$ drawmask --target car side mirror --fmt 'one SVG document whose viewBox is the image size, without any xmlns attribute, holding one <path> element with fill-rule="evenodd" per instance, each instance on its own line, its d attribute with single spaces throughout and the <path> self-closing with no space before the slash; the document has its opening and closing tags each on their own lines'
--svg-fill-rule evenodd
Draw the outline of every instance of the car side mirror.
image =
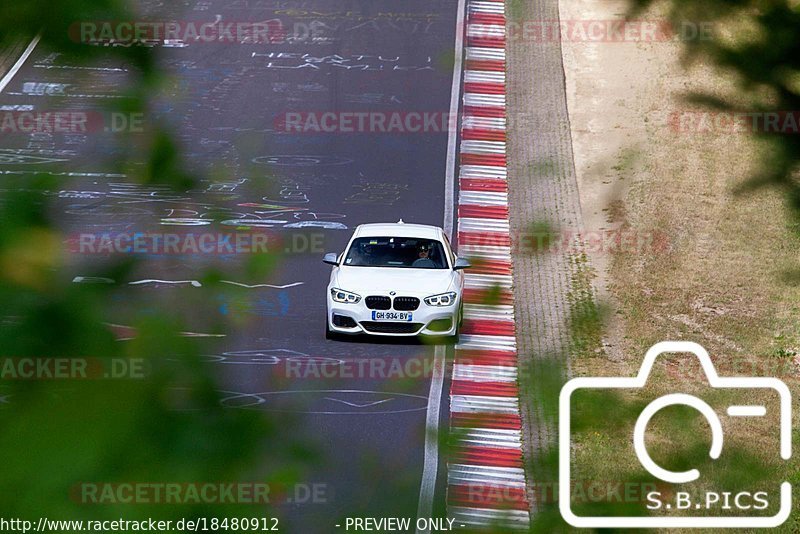
<svg viewBox="0 0 800 534">
<path fill-rule="evenodd" d="M 460 270 L 468 268 L 472 267 L 471 266 L 470 262 L 465 259 L 461 258 L 457 258 L 454 265 L 454 270 Z"/>
<path fill-rule="evenodd" d="M 339 265 L 338 258 L 336 253 L 326 253 L 323 258 L 323 262 L 330 265 L 337 266 Z"/>
</svg>

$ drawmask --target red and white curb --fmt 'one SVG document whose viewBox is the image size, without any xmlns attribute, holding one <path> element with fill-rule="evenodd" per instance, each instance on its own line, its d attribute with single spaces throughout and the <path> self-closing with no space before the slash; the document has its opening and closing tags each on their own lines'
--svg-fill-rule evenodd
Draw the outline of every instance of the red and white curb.
<svg viewBox="0 0 800 534">
<path fill-rule="evenodd" d="M 456 346 L 450 395 L 451 433 L 455 440 L 447 464 L 447 514 L 456 524 L 471 528 L 501 526 L 528 529 L 530 519 L 522 452 L 514 309 L 506 157 L 505 36 L 505 6 L 502 0 L 471 0 L 467 6 L 463 114 L 461 130 L 457 240 L 459 255 L 470 259 L 474 266 L 465 273 L 464 320 L 460 341 Z M 487 295 L 491 295 L 491 304 L 487 303 Z"/>
</svg>

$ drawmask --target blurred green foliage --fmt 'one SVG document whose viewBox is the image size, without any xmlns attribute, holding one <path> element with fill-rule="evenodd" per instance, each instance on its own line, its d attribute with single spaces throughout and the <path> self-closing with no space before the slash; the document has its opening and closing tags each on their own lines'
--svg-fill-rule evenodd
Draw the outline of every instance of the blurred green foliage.
<svg viewBox="0 0 800 534">
<path fill-rule="evenodd" d="M 165 309 L 141 317 L 129 310 L 130 321 L 137 331 L 137 339 L 118 343 L 107 322 L 115 305 L 112 296 L 126 289 L 113 284 L 73 284 L 66 271 L 62 249 L 63 236 L 51 213 L 45 192 L 64 188 L 67 179 L 49 174 L 4 179 L 0 219 L 0 357 L 28 357 L 119 359 L 143 358 L 148 363 L 146 379 L 94 380 L 0 380 L 0 456 L 5 459 L 0 475 L 3 517 L 66 519 L 173 519 L 196 516 L 268 517 L 270 506 L 247 507 L 194 504 L 180 506 L 148 505 L 88 505 L 80 502 L 81 483 L 183 482 L 260 482 L 293 485 L 316 457 L 305 446 L 292 441 L 290 420 L 245 410 L 223 410 L 210 369 L 200 363 L 200 341 L 178 335 L 187 326 L 175 310 Z M 156 49 L 141 47 L 99 47 L 83 45 L 70 38 L 70 26 L 80 20 L 132 20 L 124 2 L 113 0 L 0 1 L 0 44 L 26 43 L 40 33 L 39 49 L 55 51 L 74 64 L 89 64 L 100 58 L 126 65 L 133 74 L 125 98 L 114 101 L 115 110 L 129 113 L 147 109 L 149 96 L 164 77 L 158 66 Z M 114 163 L 138 182 L 168 184 L 183 192 L 194 183 L 168 130 L 162 127 L 144 146 L 136 146 Z M 136 268 L 136 261 L 127 259 L 93 274 L 119 279 Z M 255 258 L 246 268 L 249 275 L 262 276 L 276 264 L 273 258 Z"/>
</svg>

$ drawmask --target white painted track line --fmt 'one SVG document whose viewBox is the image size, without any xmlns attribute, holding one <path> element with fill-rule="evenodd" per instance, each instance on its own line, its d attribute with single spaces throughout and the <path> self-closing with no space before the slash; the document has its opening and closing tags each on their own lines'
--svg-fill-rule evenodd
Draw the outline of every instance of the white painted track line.
<svg viewBox="0 0 800 534">
<path fill-rule="evenodd" d="M 3 91 L 30 56 L 40 41 L 41 36 L 37 35 L 30 43 L 18 60 L 0 81 L 0 93 Z"/>
<path fill-rule="evenodd" d="M 447 155 L 445 174 L 445 210 L 444 231 L 452 241 L 452 232 L 454 217 L 455 195 L 455 171 L 457 160 L 457 141 L 460 125 L 450 120 L 448 136 Z M 450 117 L 457 117 L 460 108 L 461 82 L 461 76 L 464 51 L 464 37 L 463 32 L 466 9 L 466 0 L 458 0 L 454 50 L 454 59 L 450 106 Z"/>
<path fill-rule="evenodd" d="M 426 417 L 425 442 L 423 472 L 418 503 L 417 518 L 432 518 L 432 510 L 438 467 L 439 425 L 440 411 L 442 399 L 443 384 L 445 373 L 445 359 L 446 347 L 442 345 L 436 345 L 434 353 L 434 365 L 429 393 Z M 429 531 L 416 530 L 419 533 Z"/>
</svg>

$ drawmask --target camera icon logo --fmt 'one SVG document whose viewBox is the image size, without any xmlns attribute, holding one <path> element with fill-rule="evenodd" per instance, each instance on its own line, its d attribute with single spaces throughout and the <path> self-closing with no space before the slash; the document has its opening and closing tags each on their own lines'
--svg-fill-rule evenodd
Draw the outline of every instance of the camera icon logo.
<svg viewBox="0 0 800 534">
<path fill-rule="evenodd" d="M 772 390 L 778 394 L 780 409 L 779 445 L 781 459 L 788 460 L 791 456 L 791 393 L 785 383 L 775 378 L 747 377 L 719 377 L 706 350 L 697 343 L 669 341 L 656 344 L 647 351 L 638 375 L 632 378 L 622 377 L 583 377 L 572 379 L 563 386 L 559 399 L 559 506 L 562 517 L 572 526 L 582 528 L 764 528 L 780 526 L 791 514 L 791 484 L 785 481 L 780 483 L 780 500 L 778 513 L 771 516 L 721 516 L 683 517 L 645 516 L 625 517 L 603 516 L 598 517 L 578 516 L 572 510 L 570 489 L 571 477 L 571 403 L 574 392 L 585 389 L 644 389 L 657 357 L 663 353 L 692 353 L 698 358 L 711 388 L 749 390 Z M 651 418 L 663 408 L 678 405 L 688 406 L 699 412 L 706 420 L 711 430 L 710 458 L 716 460 L 722 455 L 724 440 L 722 421 L 716 411 L 707 403 L 696 396 L 680 393 L 673 393 L 656 398 L 642 410 L 634 426 L 633 437 L 634 452 L 642 467 L 654 477 L 666 483 L 681 484 L 698 480 L 702 474 L 696 469 L 679 472 L 664 469 L 652 459 L 645 445 L 645 434 Z M 767 407 L 759 405 L 735 405 L 727 407 L 727 416 L 731 418 L 750 417 L 764 417 Z"/>
</svg>

